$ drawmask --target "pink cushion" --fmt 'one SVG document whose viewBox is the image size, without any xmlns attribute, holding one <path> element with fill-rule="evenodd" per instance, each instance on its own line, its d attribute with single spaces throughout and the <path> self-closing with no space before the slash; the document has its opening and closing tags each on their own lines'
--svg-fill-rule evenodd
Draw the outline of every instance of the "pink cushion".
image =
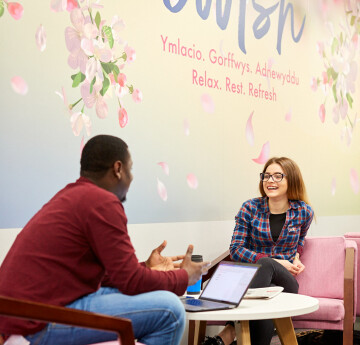
<svg viewBox="0 0 360 345">
<path fill-rule="evenodd" d="M 320 321 L 324 320 L 329 321 L 340 321 L 344 319 L 345 312 L 344 307 L 343 301 L 338 299 L 318 298 L 319 302 L 319 309 L 314 312 L 307 314 L 296 316 L 292 318 L 294 321 L 303 320 L 313 320 Z"/>
<path fill-rule="evenodd" d="M 297 293 L 316 297 L 333 298 L 343 300 L 345 251 L 345 238 L 341 236 L 334 237 L 312 237 L 306 238 L 303 252 L 300 259 L 305 266 L 305 270 L 296 278 L 299 284 L 299 292 Z"/>
</svg>

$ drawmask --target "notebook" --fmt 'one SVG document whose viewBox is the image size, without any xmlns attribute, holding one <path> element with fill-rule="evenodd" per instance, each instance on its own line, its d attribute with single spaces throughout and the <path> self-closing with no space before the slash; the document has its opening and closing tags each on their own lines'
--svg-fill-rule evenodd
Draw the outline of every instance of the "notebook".
<svg viewBox="0 0 360 345">
<path fill-rule="evenodd" d="M 221 261 L 198 299 L 191 297 L 182 297 L 181 300 L 187 312 L 197 312 L 228 309 L 236 308 L 240 303 L 246 292 L 260 265 L 234 262 Z"/>
</svg>

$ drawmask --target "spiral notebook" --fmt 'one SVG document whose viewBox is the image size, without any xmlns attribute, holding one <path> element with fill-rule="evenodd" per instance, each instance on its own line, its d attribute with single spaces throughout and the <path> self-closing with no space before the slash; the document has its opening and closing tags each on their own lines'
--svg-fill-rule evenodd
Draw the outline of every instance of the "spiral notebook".
<svg viewBox="0 0 360 345">
<path fill-rule="evenodd" d="M 198 299 L 191 297 L 185 297 L 181 299 L 187 312 L 201 312 L 215 310 L 219 310 L 236 308 L 240 303 L 244 296 L 260 265 L 254 264 L 239 263 L 235 262 L 221 261 Z"/>
</svg>

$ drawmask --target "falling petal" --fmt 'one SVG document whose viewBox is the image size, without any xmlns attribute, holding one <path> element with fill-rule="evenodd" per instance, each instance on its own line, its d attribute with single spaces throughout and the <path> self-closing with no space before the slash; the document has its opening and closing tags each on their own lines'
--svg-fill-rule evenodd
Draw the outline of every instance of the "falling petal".
<svg viewBox="0 0 360 345">
<path fill-rule="evenodd" d="M 201 101 L 204 111 L 208 113 L 213 113 L 215 109 L 215 106 L 213 101 L 210 95 L 208 94 L 203 94 L 201 97 Z"/>
<path fill-rule="evenodd" d="M 85 145 L 84 140 L 84 136 L 83 136 L 81 141 L 80 148 L 80 156 L 82 153 L 83 149 Z"/>
<path fill-rule="evenodd" d="M 334 196 L 336 192 L 336 181 L 335 176 L 332 180 L 331 187 L 331 194 Z"/>
<path fill-rule="evenodd" d="M 325 119 L 325 113 L 326 115 L 325 108 L 324 104 L 321 104 L 320 108 L 319 109 L 319 117 L 322 123 L 324 123 Z"/>
<path fill-rule="evenodd" d="M 190 132 L 189 125 L 189 123 L 187 119 L 185 119 L 184 122 L 184 131 L 186 136 L 189 136 Z"/>
<path fill-rule="evenodd" d="M 357 174 L 356 170 L 352 168 L 350 171 L 350 182 L 352 189 L 355 194 L 358 194 L 360 189 L 359 182 L 358 174 Z"/>
<path fill-rule="evenodd" d="M 270 145 L 269 142 L 266 142 L 263 146 L 260 154 L 258 158 L 254 159 L 251 159 L 255 162 L 259 164 L 265 164 L 269 158 L 270 149 Z"/>
<path fill-rule="evenodd" d="M 41 52 L 43 52 L 45 50 L 46 46 L 46 33 L 43 25 L 40 25 L 36 32 L 36 33 L 35 37 L 37 46 L 40 51 Z"/>
<path fill-rule="evenodd" d="M 158 193 L 160 197 L 163 201 L 167 201 L 168 196 L 167 195 L 167 191 L 165 186 L 158 178 L 157 181 L 157 187 Z"/>
<path fill-rule="evenodd" d="M 22 18 L 23 12 L 24 11 L 22 5 L 19 3 L 14 2 L 11 2 L 7 3 L 7 8 L 10 15 L 16 20 L 18 20 Z"/>
<path fill-rule="evenodd" d="M 141 102 L 143 97 L 142 92 L 138 89 L 134 89 L 133 93 L 132 94 L 132 99 L 133 99 L 135 103 L 139 103 Z"/>
<path fill-rule="evenodd" d="M 292 118 L 292 109 L 291 109 L 286 113 L 285 117 L 285 121 L 290 122 Z"/>
<path fill-rule="evenodd" d="M 317 79 L 314 77 L 313 76 L 310 82 L 310 86 L 313 92 L 314 90 L 314 93 L 317 89 L 317 85 L 318 87 L 317 83 Z"/>
<path fill-rule="evenodd" d="M 158 162 L 160 163 L 156 163 L 161 166 L 163 170 L 166 175 L 169 175 L 169 167 L 167 163 L 165 162 Z"/>
<path fill-rule="evenodd" d="M 248 142 L 252 147 L 254 144 L 254 135 L 252 123 L 252 119 L 254 112 L 253 110 L 249 117 L 247 121 L 246 128 L 246 137 Z"/>
<path fill-rule="evenodd" d="M 24 79 L 19 76 L 16 76 L 11 79 L 11 85 L 14 91 L 19 94 L 24 95 L 26 95 L 28 91 L 28 86 Z"/>
<path fill-rule="evenodd" d="M 67 0 L 51 0 L 50 7 L 52 11 L 57 12 L 65 11 L 67 6 Z"/>
<path fill-rule="evenodd" d="M 119 123 L 121 128 L 123 128 L 127 125 L 128 121 L 128 117 L 127 112 L 124 107 L 123 109 L 123 107 L 119 109 L 118 113 Z"/>
<path fill-rule="evenodd" d="M 191 173 L 187 175 L 187 182 L 189 187 L 193 189 L 197 189 L 198 187 L 198 182 L 197 177 L 193 174 Z"/>
</svg>

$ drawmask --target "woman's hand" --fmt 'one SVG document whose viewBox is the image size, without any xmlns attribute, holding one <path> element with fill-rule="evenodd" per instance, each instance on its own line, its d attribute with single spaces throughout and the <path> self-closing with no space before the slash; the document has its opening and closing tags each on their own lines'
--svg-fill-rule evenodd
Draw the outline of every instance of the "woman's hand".
<svg viewBox="0 0 360 345">
<path fill-rule="evenodd" d="M 300 260 L 298 257 L 295 257 L 294 262 L 293 260 L 293 265 L 297 266 L 299 270 L 298 269 L 297 275 L 301 273 L 303 270 L 304 272 L 305 266 Z"/>
<path fill-rule="evenodd" d="M 294 259 L 294 263 L 289 262 L 288 260 L 278 259 L 273 259 L 282 265 L 294 276 L 298 275 L 305 267 L 300 261 L 298 258 L 296 263 Z M 300 268 L 299 263 L 304 267 L 301 270 L 301 266 Z"/>
</svg>

